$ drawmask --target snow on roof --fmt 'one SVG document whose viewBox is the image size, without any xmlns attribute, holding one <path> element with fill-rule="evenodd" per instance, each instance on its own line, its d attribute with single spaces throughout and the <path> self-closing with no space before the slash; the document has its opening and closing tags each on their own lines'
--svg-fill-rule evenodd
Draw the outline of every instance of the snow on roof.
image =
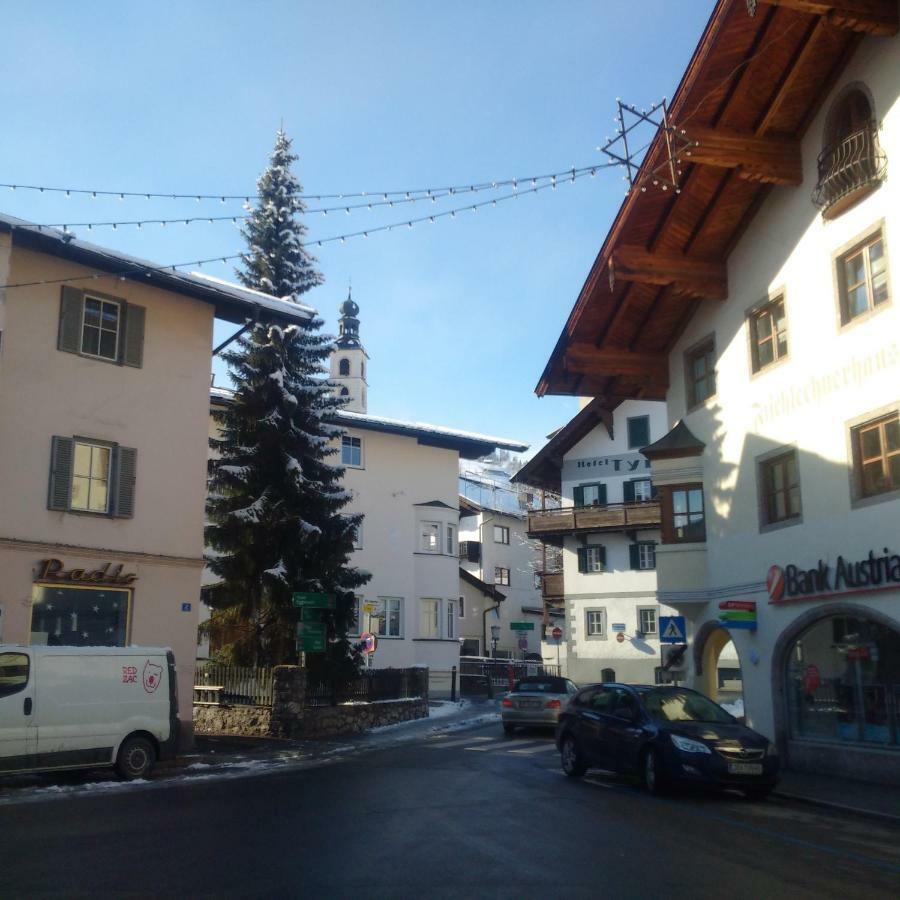
<svg viewBox="0 0 900 900">
<path fill-rule="evenodd" d="M 283 320 L 306 321 L 316 314 L 313 308 L 242 287 L 220 279 L 197 273 L 187 273 L 78 239 L 70 232 L 65 232 L 0 213 L 0 231 L 12 232 L 14 243 L 29 249 L 54 255 L 98 270 L 136 279 L 140 281 L 215 304 L 217 316 L 233 322 L 242 322 L 258 309 L 265 309 Z"/>
<path fill-rule="evenodd" d="M 524 518 L 528 505 L 527 490 L 510 484 L 510 474 L 496 464 L 480 460 L 466 460 L 459 463 L 459 494 L 472 505 L 486 511 L 491 511 L 519 518 Z"/>
</svg>

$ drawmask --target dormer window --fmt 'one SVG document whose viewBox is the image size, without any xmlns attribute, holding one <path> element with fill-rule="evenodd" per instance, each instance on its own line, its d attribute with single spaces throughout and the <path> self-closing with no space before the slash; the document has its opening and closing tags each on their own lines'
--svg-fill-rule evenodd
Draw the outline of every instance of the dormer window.
<svg viewBox="0 0 900 900">
<path fill-rule="evenodd" d="M 837 100 L 829 113 L 825 131 L 824 148 L 818 157 L 818 182 L 813 195 L 813 202 L 822 209 L 822 216 L 827 219 L 834 218 L 878 187 L 886 173 L 886 158 L 878 143 L 877 128 L 871 102 L 862 88 L 852 88 Z"/>
</svg>

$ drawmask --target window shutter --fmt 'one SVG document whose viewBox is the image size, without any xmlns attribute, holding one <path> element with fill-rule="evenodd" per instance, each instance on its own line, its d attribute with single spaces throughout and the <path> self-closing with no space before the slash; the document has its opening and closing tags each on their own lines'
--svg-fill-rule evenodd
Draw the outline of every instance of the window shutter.
<svg viewBox="0 0 900 900">
<path fill-rule="evenodd" d="M 79 353 L 81 349 L 81 335 L 83 311 L 83 291 L 64 284 L 61 290 L 60 312 L 58 334 L 58 349 L 66 352 Z"/>
<path fill-rule="evenodd" d="M 142 368 L 145 316 L 145 308 L 127 303 L 124 307 L 124 319 L 120 344 L 122 357 L 121 362 L 125 365 Z"/>
<path fill-rule="evenodd" d="M 587 547 L 577 547 L 578 561 L 578 571 L 581 573 L 587 573 Z"/>
<path fill-rule="evenodd" d="M 633 503 L 635 499 L 635 489 L 633 480 L 624 481 L 624 503 Z"/>
<path fill-rule="evenodd" d="M 74 455 L 74 439 L 66 437 L 53 436 L 51 446 L 51 458 L 48 497 L 48 509 L 55 510 L 66 510 L 70 509 L 72 474 Z"/>
<path fill-rule="evenodd" d="M 639 544 L 633 543 L 629 545 L 630 561 L 630 566 L 632 570 L 638 570 L 640 567 Z"/>
<path fill-rule="evenodd" d="M 113 508 L 113 515 L 117 517 L 132 518 L 134 514 L 136 471 L 136 448 L 115 447 L 115 502 Z"/>
<path fill-rule="evenodd" d="M 606 549 L 605 545 L 598 545 L 598 554 L 601 565 L 602 570 L 607 571 Z"/>
<path fill-rule="evenodd" d="M 607 487 L 605 483 L 598 485 L 598 505 L 607 505 Z"/>
<path fill-rule="evenodd" d="M 579 486 L 575 486 L 573 494 L 573 502 L 576 507 L 580 507 L 584 506 L 584 492 L 583 487 Z"/>
</svg>

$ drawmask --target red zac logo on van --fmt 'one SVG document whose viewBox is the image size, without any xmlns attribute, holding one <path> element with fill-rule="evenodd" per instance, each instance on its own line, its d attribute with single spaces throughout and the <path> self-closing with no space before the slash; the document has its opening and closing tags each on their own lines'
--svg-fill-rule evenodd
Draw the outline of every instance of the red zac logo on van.
<svg viewBox="0 0 900 900">
<path fill-rule="evenodd" d="M 148 660 L 145 664 L 143 671 L 143 684 L 144 688 L 147 693 L 153 693 L 159 685 L 162 671 L 162 667 L 152 663 Z"/>
<path fill-rule="evenodd" d="M 137 666 L 122 666 L 122 683 L 137 683 Z"/>
</svg>

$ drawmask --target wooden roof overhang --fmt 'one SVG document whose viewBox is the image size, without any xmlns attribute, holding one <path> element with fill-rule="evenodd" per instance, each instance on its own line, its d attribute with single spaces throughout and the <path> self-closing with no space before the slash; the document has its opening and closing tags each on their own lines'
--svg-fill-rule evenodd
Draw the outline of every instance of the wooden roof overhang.
<svg viewBox="0 0 900 900">
<path fill-rule="evenodd" d="M 664 172 L 668 158 L 665 136 L 660 129 L 642 164 L 636 187 L 629 192 L 600 250 L 535 390 L 539 394 L 603 397 L 608 409 L 629 398 L 663 400 L 668 387 L 668 354 L 700 304 L 721 302 L 728 297 L 726 259 L 773 184 L 800 185 L 801 177 L 800 139 L 864 33 L 897 34 L 899 2 L 890 0 L 719 0 L 668 110 L 668 123 L 676 128 L 680 192 L 653 187 L 653 172 Z"/>
</svg>

